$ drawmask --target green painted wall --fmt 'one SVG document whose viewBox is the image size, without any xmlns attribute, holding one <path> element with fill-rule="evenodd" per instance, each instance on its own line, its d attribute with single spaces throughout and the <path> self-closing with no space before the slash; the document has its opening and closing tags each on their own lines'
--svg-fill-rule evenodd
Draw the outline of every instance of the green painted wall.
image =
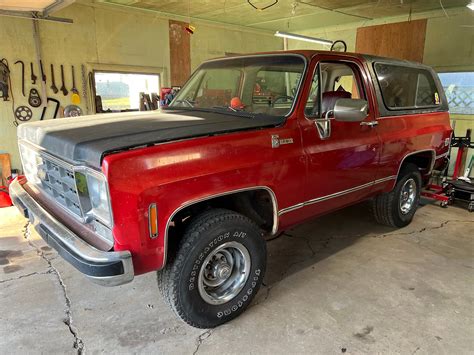
<svg viewBox="0 0 474 355">
<path fill-rule="evenodd" d="M 274 36 L 270 33 L 251 31 L 240 31 L 219 26 L 203 25 L 196 25 L 196 30 L 194 34 L 191 38 L 191 67 L 193 71 L 203 61 L 211 58 L 222 57 L 227 53 L 237 53 L 241 54 L 279 50 L 283 49 L 283 44 L 282 39 Z"/>
</svg>

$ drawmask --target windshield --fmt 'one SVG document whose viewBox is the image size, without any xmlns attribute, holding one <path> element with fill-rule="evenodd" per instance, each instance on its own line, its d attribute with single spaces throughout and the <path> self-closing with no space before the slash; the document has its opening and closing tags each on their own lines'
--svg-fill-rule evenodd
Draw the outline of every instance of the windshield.
<svg viewBox="0 0 474 355">
<path fill-rule="evenodd" d="M 304 59 L 298 56 L 288 55 L 269 55 L 268 56 L 240 57 L 213 61 L 202 64 L 171 103 L 170 108 L 197 109 L 204 109 L 218 112 L 226 111 L 253 117 L 259 114 L 274 116 L 286 116 L 291 112 L 305 65 Z"/>
</svg>

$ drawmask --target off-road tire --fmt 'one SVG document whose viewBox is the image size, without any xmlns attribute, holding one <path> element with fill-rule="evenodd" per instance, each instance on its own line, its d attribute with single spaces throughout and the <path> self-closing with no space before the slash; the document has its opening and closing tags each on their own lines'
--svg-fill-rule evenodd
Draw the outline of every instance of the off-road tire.
<svg viewBox="0 0 474 355">
<path fill-rule="evenodd" d="M 412 220 L 417 208 L 420 198 L 421 185 L 422 185 L 421 175 L 416 165 L 410 163 L 403 166 L 397 179 L 397 182 L 393 190 L 387 193 L 384 193 L 374 198 L 372 202 L 372 208 L 375 220 L 379 223 L 389 226 L 399 228 L 408 225 Z M 408 213 L 403 214 L 400 207 L 400 203 L 402 188 L 409 179 L 413 179 L 416 185 L 416 197 L 412 207 Z"/>
<path fill-rule="evenodd" d="M 266 243 L 258 227 L 248 218 L 235 212 L 223 209 L 212 209 L 197 216 L 189 223 L 181 240 L 178 248 L 163 270 L 158 272 L 158 287 L 165 300 L 178 317 L 190 325 L 199 328 L 212 328 L 229 321 L 241 314 L 251 302 L 261 286 L 266 266 Z M 201 267 L 207 256 L 222 245 L 231 242 L 237 242 L 244 246 L 248 252 L 251 261 L 248 276 L 243 287 L 234 298 L 222 304 L 210 304 L 204 300 L 200 293 L 198 285 L 198 278 Z"/>
</svg>

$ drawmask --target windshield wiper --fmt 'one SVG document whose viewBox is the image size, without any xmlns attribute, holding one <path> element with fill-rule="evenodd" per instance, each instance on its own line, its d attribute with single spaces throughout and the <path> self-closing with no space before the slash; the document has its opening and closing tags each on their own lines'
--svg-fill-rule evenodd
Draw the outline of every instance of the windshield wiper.
<svg viewBox="0 0 474 355">
<path fill-rule="evenodd" d="M 219 113 L 223 113 L 244 117 L 251 118 L 255 118 L 256 114 L 246 111 L 241 110 L 237 110 L 229 106 L 214 106 L 210 108 L 209 107 L 209 111 Z"/>
<path fill-rule="evenodd" d="M 162 109 L 169 110 L 179 110 L 192 111 L 205 112 L 221 114 L 226 115 L 230 115 L 249 118 L 254 118 L 262 115 L 259 113 L 252 113 L 244 111 L 234 110 L 236 109 L 229 110 L 226 106 L 220 107 L 218 106 L 206 108 L 194 107 L 185 107 L 169 106 Z"/>
<path fill-rule="evenodd" d="M 230 106 L 213 106 L 210 108 L 215 109 L 219 109 L 230 110 L 234 112 L 238 112 L 239 111 L 235 109 Z"/>
<path fill-rule="evenodd" d="M 187 99 L 178 99 L 174 101 L 173 100 L 173 104 L 174 102 L 179 103 L 185 103 L 190 107 L 194 107 L 194 103 Z"/>
</svg>

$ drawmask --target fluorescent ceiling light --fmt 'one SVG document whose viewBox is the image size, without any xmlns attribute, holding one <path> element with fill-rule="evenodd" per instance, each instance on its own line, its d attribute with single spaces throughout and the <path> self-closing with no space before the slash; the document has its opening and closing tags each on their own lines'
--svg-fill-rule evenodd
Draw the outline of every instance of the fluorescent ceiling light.
<svg viewBox="0 0 474 355">
<path fill-rule="evenodd" d="M 472 1 L 467 5 L 466 5 L 470 10 L 474 11 L 474 1 Z"/>
<path fill-rule="evenodd" d="M 296 34 L 288 33 L 286 32 L 276 31 L 274 35 L 278 37 L 287 38 L 297 40 L 305 41 L 309 42 L 322 44 L 327 45 L 332 45 L 333 41 L 329 40 L 312 37 Z"/>
</svg>

